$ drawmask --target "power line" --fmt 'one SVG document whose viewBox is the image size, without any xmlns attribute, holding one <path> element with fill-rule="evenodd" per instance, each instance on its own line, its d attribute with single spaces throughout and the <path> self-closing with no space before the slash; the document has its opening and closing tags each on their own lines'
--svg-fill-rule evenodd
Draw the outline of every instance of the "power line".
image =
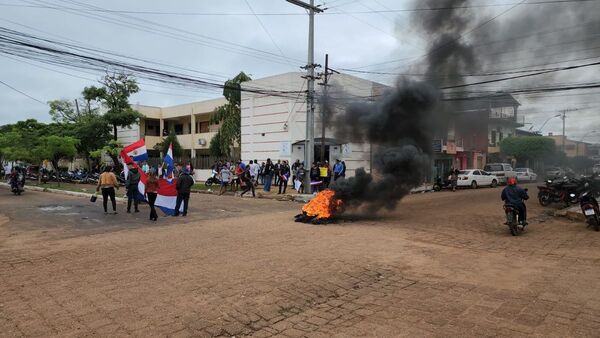
<svg viewBox="0 0 600 338">
<path fill-rule="evenodd" d="M 16 92 L 17 92 L 29 98 L 30 99 L 35 101 L 46 106 L 47 104 L 36 98 L 6 83 L 0 80 L 0 84 L 2 84 Z"/>
<path fill-rule="evenodd" d="M 98 9 L 85 9 L 82 11 L 93 12 L 115 13 L 126 14 L 151 15 L 192 16 L 290 16 L 301 16 L 305 13 L 286 12 L 274 13 L 259 13 L 237 12 L 195 12 L 187 11 L 183 12 L 124 10 Z M 511 3 L 487 4 L 480 4 L 457 6 L 425 7 L 414 8 L 394 9 L 359 11 L 348 11 L 345 13 L 335 12 L 323 13 L 323 15 L 367 14 L 395 13 L 410 12 L 441 11 L 447 10 L 479 8 L 502 7 L 518 4 L 519 3 Z M 585 2 L 591 2 L 599 0 L 542 0 L 523 3 L 523 5 L 560 4 L 566 3 Z M 1 7 L 31 8 L 61 10 L 62 8 L 50 4 L 44 5 L 30 5 L 16 4 L 0 3 Z M 354 0 L 348 3 L 324 8 L 335 9 L 341 6 L 347 6 L 359 0 Z M 75 8 L 66 8 L 69 9 L 77 9 Z"/>
<path fill-rule="evenodd" d="M 286 57 L 282 50 L 281 49 L 275 41 L 273 37 L 267 29 L 261 20 L 258 15 L 256 15 L 248 0 L 244 0 L 250 10 L 254 15 L 260 25 L 269 38 L 273 44 L 284 58 Z"/>
</svg>

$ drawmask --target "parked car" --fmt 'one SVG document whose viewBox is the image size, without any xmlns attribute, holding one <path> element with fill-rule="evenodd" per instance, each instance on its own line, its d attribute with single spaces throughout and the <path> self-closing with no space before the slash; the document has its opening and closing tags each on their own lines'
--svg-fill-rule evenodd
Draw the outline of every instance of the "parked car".
<svg viewBox="0 0 600 338">
<path fill-rule="evenodd" d="M 528 168 L 516 168 L 515 171 L 519 182 L 526 181 L 533 182 L 537 180 L 537 174 L 532 171 L 532 169 Z"/>
<path fill-rule="evenodd" d="M 545 169 L 545 178 L 547 179 L 563 178 L 566 174 L 565 170 L 559 167 L 549 167 Z"/>
<path fill-rule="evenodd" d="M 458 187 L 470 187 L 474 189 L 480 186 L 488 186 L 495 187 L 499 184 L 499 180 L 497 176 L 482 170 L 476 169 L 469 169 L 467 170 L 463 170 L 459 172 L 457 183 Z"/>
<path fill-rule="evenodd" d="M 596 175 L 600 174 L 600 164 L 595 164 L 592 169 L 593 174 L 597 174 Z"/>
<path fill-rule="evenodd" d="M 517 175 L 510 164 L 506 163 L 489 163 L 484 166 L 484 171 L 488 172 L 496 176 L 499 184 L 506 184 L 507 178 L 512 177 L 516 177 Z"/>
</svg>

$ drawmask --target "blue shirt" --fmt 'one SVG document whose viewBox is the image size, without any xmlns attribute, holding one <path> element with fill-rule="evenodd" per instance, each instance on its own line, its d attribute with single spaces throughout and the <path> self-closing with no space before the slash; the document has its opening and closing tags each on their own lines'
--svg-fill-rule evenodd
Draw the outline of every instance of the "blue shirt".
<svg viewBox="0 0 600 338">
<path fill-rule="evenodd" d="M 343 170 L 343 166 L 341 162 L 339 162 L 335 164 L 333 169 L 334 173 L 341 174 Z"/>
</svg>

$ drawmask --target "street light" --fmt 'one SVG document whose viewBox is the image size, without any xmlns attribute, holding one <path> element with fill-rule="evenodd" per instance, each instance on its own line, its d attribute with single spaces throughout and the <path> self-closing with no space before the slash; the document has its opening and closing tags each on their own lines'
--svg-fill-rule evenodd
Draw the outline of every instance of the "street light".
<svg viewBox="0 0 600 338">
<path fill-rule="evenodd" d="M 541 134 L 542 132 L 543 127 L 552 119 L 557 117 L 561 117 L 563 115 L 559 114 L 556 114 L 558 115 L 555 115 L 549 118 L 544 122 L 540 128 L 539 127 L 538 133 Z"/>
<path fill-rule="evenodd" d="M 596 130 L 592 130 L 583 135 L 579 141 L 576 145 L 576 156 L 579 156 L 579 146 L 582 142 L 583 143 L 584 138 L 591 134 L 596 133 L 598 132 Z"/>
</svg>

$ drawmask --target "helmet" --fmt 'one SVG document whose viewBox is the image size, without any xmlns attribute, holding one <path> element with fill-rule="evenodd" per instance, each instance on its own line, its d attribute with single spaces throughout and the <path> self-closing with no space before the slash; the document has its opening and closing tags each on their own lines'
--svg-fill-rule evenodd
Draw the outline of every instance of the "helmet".
<svg viewBox="0 0 600 338">
<path fill-rule="evenodd" d="M 517 179 L 514 177 L 510 177 L 509 179 L 508 177 L 507 183 L 508 185 L 513 186 L 517 184 Z"/>
</svg>

